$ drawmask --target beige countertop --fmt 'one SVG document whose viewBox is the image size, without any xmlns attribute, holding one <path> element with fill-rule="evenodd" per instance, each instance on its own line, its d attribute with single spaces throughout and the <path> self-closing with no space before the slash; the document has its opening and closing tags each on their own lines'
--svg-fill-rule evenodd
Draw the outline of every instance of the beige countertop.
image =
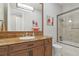
<svg viewBox="0 0 79 59">
<path fill-rule="evenodd" d="M 13 44 L 25 42 L 33 41 L 37 40 L 41 40 L 49 38 L 50 38 L 52 37 L 47 37 L 37 36 L 39 37 L 35 37 L 35 39 L 30 39 L 22 40 L 24 39 L 19 39 L 19 37 L 15 38 L 10 38 L 0 39 L 0 46 Z"/>
</svg>

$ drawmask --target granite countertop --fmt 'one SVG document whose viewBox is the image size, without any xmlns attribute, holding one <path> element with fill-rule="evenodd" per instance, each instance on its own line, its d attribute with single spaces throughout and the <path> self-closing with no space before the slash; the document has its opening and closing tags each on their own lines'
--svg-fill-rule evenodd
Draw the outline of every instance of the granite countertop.
<svg viewBox="0 0 79 59">
<path fill-rule="evenodd" d="M 19 39 L 19 37 L 15 38 L 10 38 L 0 39 L 0 46 L 8 45 L 13 44 L 25 42 L 33 41 L 37 40 L 41 40 L 49 38 L 50 38 L 52 37 L 48 37 L 38 36 L 39 37 L 35 37 L 35 39 Z"/>
</svg>

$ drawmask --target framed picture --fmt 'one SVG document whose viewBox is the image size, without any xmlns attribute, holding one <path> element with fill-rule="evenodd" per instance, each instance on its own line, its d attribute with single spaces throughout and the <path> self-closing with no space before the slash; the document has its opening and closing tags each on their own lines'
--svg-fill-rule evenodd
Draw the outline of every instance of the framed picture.
<svg viewBox="0 0 79 59">
<path fill-rule="evenodd" d="M 47 25 L 53 26 L 54 24 L 54 18 L 49 16 L 47 16 Z"/>
</svg>

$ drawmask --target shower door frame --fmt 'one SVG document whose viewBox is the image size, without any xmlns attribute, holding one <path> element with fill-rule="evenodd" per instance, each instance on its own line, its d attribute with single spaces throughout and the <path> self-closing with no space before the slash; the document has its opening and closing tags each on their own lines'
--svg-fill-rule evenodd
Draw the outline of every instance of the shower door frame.
<svg viewBox="0 0 79 59">
<path fill-rule="evenodd" d="M 58 30 L 58 25 L 59 21 L 58 23 L 58 17 L 62 15 L 67 14 L 67 13 L 75 11 L 79 9 L 79 7 L 72 9 L 68 11 L 61 13 L 57 15 L 57 42 L 61 42 L 58 40 L 58 36 L 59 32 L 58 34 L 59 28 Z"/>
</svg>

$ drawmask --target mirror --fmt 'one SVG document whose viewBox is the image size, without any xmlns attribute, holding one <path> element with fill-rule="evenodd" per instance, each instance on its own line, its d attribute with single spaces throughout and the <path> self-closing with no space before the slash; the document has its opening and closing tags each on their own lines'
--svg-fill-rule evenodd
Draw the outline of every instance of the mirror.
<svg viewBox="0 0 79 59">
<path fill-rule="evenodd" d="M 6 3 L 0 3 L 0 32 L 5 31 L 6 31 L 6 24 L 7 16 L 6 13 L 7 15 L 7 10 L 6 5 L 7 7 Z"/>
<path fill-rule="evenodd" d="M 8 21 L 8 31 L 32 31 L 33 25 L 33 21 L 36 22 L 37 22 L 38 26 L 40 31 L 42 31 L 42 5 L 39 3 L 22 3 L 20 4 L 24 5 L 22 6 L 17 3 L 17 4 L 12 3 L 14 4 L 9 4 L 8 7 L 9 5 L 8 13 L 9 11 L 8 18 L 9 18 Z M 25 8 L 27 6 L 29 6 L 33 8 L 35 10 L 30 10 L 26 8 Z M 24 8 L 23 7 L 23 6 L 25 7 Z M 20 6 L 21 6 L 21 7 L 20 8 Z"/>
<path fill-rule="evenodd" d="M 0 31 L 4 30 L 3 29 L 3 22 L 4 21 L 0 20 Z"/>
<path fill-rule="evenodd" d="M 3 10 L 4 9 L 3 13 L 4 15 L 3 15 L 0 13 L 1 14 L 1 17 L 3 16 L 5 18 L 3 18 L 4 21 L 0 21 L 0 28 L 1 28 L 1 26 L 2 26 L 2 28 L 5 27 L 5 30 L 4 31 L 32 31 L 33 27 L 37 26 L 39 28 L 39 31 L 42 31 L 42 4 L 41 3 L 20 3 L 23 4 L 24 6 L 22 6 L 17 3 L 6 3 L 6 6 L 5 3 L 3 5 L 4 6 Z M 33 8 L 33 10 L 30 10 L 29 8 Z M 0 12 L 1 12 L 1 8 L 0 8 Z M 7 6 L 7 8 L 4 7 Z M 2 24 L 5 24 L 2 26 Z M 1 3 L 0 3 L 1 4 Z M 0 6 L 1 6 L 1 5 Z M 28 7 L 29 6 L 29 7 Z"/>
</svg>

